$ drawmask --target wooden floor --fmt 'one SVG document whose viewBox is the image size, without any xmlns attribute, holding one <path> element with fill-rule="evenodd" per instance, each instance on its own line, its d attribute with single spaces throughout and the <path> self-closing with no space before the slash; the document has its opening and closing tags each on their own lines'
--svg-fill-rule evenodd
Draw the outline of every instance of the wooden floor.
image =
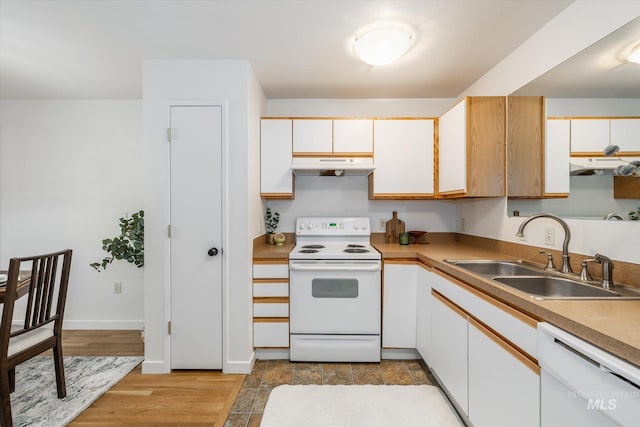
<svg viewBox="0 0 640 427">
<path fill-rule="evenodd" d="M 184 371 L 163 375 L 142 375 L 140 365 L 73 421 L 69 426 L 223 426 L 230 410 L 242 386 L 245 375 L 225 375 L 218 371 Z M 64 355 L 89 356 L 143 356 L 143 344 L 139 331 L 73 331 L 65 330 L 63 336 Z"/>
</svg>

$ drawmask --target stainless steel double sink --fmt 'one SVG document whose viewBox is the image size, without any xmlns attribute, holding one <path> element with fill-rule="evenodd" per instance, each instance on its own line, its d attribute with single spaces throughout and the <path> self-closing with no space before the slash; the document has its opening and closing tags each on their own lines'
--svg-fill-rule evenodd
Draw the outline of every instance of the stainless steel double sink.
<svg viewBox="0 0 640 427">
<path fill-rule="evenodd" d="M 536 264 L 517 259 L 515 260 L 444 260 L 446 262 L 469 271 L 489 278 L 494 281 L 524 293 L 535 299 L 610 299 L 623 300 L 640 299 L 640 289 L 622 285 L 617 285 L 610 290 L 600 287 L 597 281 L 584 282 L 566 277 L 555 271 L 545 270 Z"/>
</svg>

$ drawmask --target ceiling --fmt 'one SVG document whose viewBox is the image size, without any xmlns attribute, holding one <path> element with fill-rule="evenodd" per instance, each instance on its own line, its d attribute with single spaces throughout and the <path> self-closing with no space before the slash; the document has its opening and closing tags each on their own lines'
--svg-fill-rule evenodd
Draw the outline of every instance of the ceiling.
<svg viewBox="0 0 640 427">
<path fill-rule="evenodd" d="M 525 96 L 541 96 L 559 98 L 640 98 L 640 65 L 628 62 L 626 58 L 633 48 L 640 43 L 640 17 L 632 21 L 551 70 L 518 90 L 513 94 Z"/>
<path fill-rule="evenodd" d="M 142 97 L 142 59 L 248 59 L 268 98 L 455 98 L 572 2 L 559 0 L 513 1 L 498 0 L 380 1 L 292 0 L 288 1 L 208 0 L 130 0 L 126 1 L 108 0 L 0 0 L 0 97 L 6 99 L 110 99 Z M 359 30 L 376 20 L 400 20 L 413 28 L 415 37 L 412 49 L 395 64 L 373 68 L 357 60 L 352 53 L 352 41 Z"/>
</svg>

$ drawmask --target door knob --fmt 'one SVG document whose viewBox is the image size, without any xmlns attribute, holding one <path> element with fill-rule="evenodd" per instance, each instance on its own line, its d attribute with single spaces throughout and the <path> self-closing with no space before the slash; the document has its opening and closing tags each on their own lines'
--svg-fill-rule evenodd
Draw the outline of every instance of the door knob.
<svg viewBox="0 0 640 427">
<path fill-rule="evenodd" d="M 216 256 L 218 253 L 219 252 L 217 248 L 213 247 L 214 248 L 209 249 L 207 253 L 208 253 L 209 256 Z"/>
</svg>

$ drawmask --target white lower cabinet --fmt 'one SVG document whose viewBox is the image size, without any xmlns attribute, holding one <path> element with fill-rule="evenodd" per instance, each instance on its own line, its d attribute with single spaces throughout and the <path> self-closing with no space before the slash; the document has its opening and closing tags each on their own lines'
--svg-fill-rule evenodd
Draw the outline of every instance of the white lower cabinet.
<svg viewBox="0 0 640 427">
<path fill-rule="evenodd" d="M 540 426 L 540 367 L 514 349 L 510 345 L 474 319 L 469 319 L 468 335 L 468 416 L 475 427 L 509 427 L 513 426 L 528 427 Z"/>
<path fill-rule="evenodd" d="M 383 302 L 382 331 L 382 347 L 387 348 L 416 348 L 416 301 L 417 267 L 414 262 L 408 263 L 404 262 L 396 263 L 384 260 L 383 270 Z"/>
<path fill-rule="evenodd" d="M 430 356 L 431 350 L 431 289 L 430 280 L 433 273 L 423 264 L 418 264 L 417 273 L 416 306 L 416 349 L 427 365 L 431 365 L 431 360 Z"/>
<path fill-rule="evenodd" d="M 431 369 L 454 400 L 459 410 L 468 413 L 467 340 L 467 314 L 436 292 L 432 291 L 432 318 L 431 341 L 432 345 L 431 358 Z"/>
<path fill-rule="evenodd" d="M 288 260 L 283 260 L 254 260 L 253 269 L 253 342 L 255 348 L 289 348 L 289 281 Z"/>
<path fill-rule="evenodd" d="M 431 333 L 428 355 L 430 368 L 447 392 L 457 409 L 462 412 L 474 427 L 540 427 L 540 369 L 535 359 L 535 340 L 532 345 L 530 335 L 536 335 L 536 321 L 454 279 L 449 280 L 442 274 L 431 273 L 429 280 L 432 289 L 430 302 L 431 320 Z"/>
</svg>

